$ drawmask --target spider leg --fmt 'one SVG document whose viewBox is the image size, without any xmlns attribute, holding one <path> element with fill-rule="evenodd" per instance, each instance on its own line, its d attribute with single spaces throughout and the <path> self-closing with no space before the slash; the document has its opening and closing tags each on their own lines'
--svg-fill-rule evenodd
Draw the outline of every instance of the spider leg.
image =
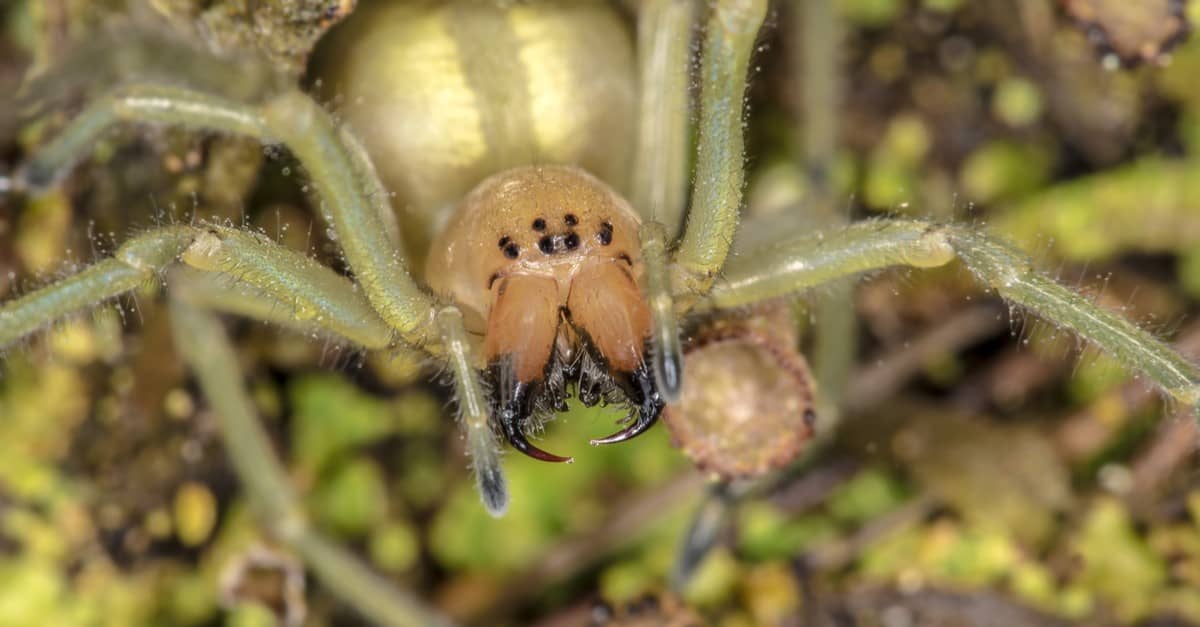
<svg viewBox="0 0 1200 627">
<path fill-rule="evenodd" d="M 313 100 L 296 89 L 286 89 L 259 105 L 246 105 L 218 96 L 186 88 L 134 83 L 118 87 L 90 105 L 18 171 L 13 185 L 29 190 L 52 185 L 105 129 L 118 122 L 154 122 L 249 136 L 267 143 L 277 142 L 286 146 L 306 169 L 319 195 L 321 213 L 332 228 L 370 308 L 394 331 L 394 336 L 404 343 L 453 360 L 463 356 L 450 353 L 445 327 L 435 319 L 442 307 L 418 285 L 403 263 L 404 255 L 389 203 L 389 196 L 360 143 L 346 129 L 337 127 L 330 115 Z M 478 370 L 453 368 L 456 377 L 471 379 L 458 387 L 481 391 Z M 495 499 L 503 490 L 495 490 L 483 499 L 491 512 L 504 510 Z M 487 472 L 499 473 L 499 464 L 489 464 Z M 460 346 L 456 350 L 469 353 L 472 348 Z M 0 345 L 6 335 L 0 329 Z"/>
<path fill-rule="evenodd" d="M 404 266 L 397 238 L 384 216 L 389 213 L 388 196 L 360 145 L 349 133 L 336 127 L 327 112 L 298 90 L 285 90 L 258 106 L 245 105 L 225 98 L 186 88 L 134 83 L 118 87 L 88 106 L 61 133 L 35 153 L 16 173 L 16 186 L 35 190 L 55 184 L 106 128 L 121 122 L 153 122 L 248 136 L 269 143 L 279 142 L 291 150 L 305 167 L 318 192 L 322 214 L 333 227 L 348 262 L 371 305 L 407 344 L 440 349 L 433 319 L 437 307 L 432 297 L 422 290 Z"/>
<path fill-rule="evenodd" d="M 226 277 L 239 288 L 212 295 L 207 303 L 215 308 L 236 313 L 258 314 L 260 318 L 306 329 L 317 329 L 371 350 L 389 347 L 392 333 L 350 281 L 302 254 L 291 251 L 260 236 L 225 227 L 178 225 L 144 232 L 123 244 L 111 258 L 105 259 L 61 281 L 43 287 L 0 305 L 0 349 L 69 315 L 93 307 L 156 279 L 169 267 L 181 263 L 204 273 Z"/>
<path fill-rule="evenodd" d="M 690 144 L 689 92 L 692 28 L 697 8 L 692 0 L 653 0 L 641 4 L 638 19 L 639 83 L 638 124 L 630 201 L 646 217 L 640 235 L 646 272 L 643 289 L 652 311 L 651 359 L 657 384 L 668 402 L 678 400 L 682 384 L 682 353 L 667 267 L 667 244 L 678 232 L 685 206 Z"/>
<path fill-rule="evenodd" d="M 642 225 L 640 233 L 645 271 L 643 290 L 651 312 L 651 331 L 649 355 L 658 391 L 667 403 L 676 402 L 680 396 L 682 385 L 683 359 L 678 323 L 668 275 L 665 231 L 660 223 L 650 221 Z"/>
<path fill-rule="evenodd" d="M 0 305 L 0 348 L 66 316 L 95 305 L 156 279 L 163 270 L 178 263 L 192 264 L 203 277 L 230 276 L 247 289 L 233 298 L 209 295 L 215 305 L 272 312 L 276 317 L 375 347 L 387 347 L 390 332 L 350 281 L 302 255 L 283 248 L 257 236 L 221 227 L 174 226 L 145 232 L 122 245 L 113 256 L 67 278 Z M 185 280 L 172 284 L 172 323 L 176 342 L 213 405 L 232 464 L 246 490 L 247 497 L 275 535 L 302 556 L 327 587 L 380 625 L 448 625 L 446 620 L 368 570 L 362 563 L 311 529 L 284 470 L 273 453 L 269 440 L 254 418 L 253 407 L 242 388 L 237 361 L 216 318 L 190 301 L 197 282 Z"/>
<path fill-rule="evenodd" d="M 456 307 L 443 307 L 437 314 L 436 318 L 449 359 L 449 364 L 454 376 L 460 420 L 466 435 L 467 449 L 471 459 L 479 493 L 489 513 L 497 517 L 502 516 L 507 509 L 508 497 L 507 486 L 499 459 L 500 449 L 489 423 L 489 404 L 480 380 L 475 374 L 473 355 L 461 313 Z"/>
<path fill-rule="evenodd" d="M 233 467 L 258 513 L 277 538 L 299 554 L 328 589 L 362 612 L 372 622 L 384 625 L 450 625 L 449 620 L 376 574 L 336 543 L 316 532 L 308 522 L 284 468 L 275 454 L 269 438 L 256 419 L 253 405 L 245 391 L 236 356 L 219 320 L 212 314 L 189 303 L 185 292 L 172 294 L 170 305 L 174 340 L 212 405 Z"/>
<path fill-rule="evenodd" d="M 835 232 L 807 234 L 730 260 L 721 279 L 699 309 L 737 307 L 801 290 L 864 272 L 895 266 L 926 268 L 941 266 L 957 257 L 979 281 L 1003 298 L 1089 340 L 1130 369 L 1141 372 L 1175 400 L 1190 407 L 1200 406 L 1200 368 L 1124 317 L 1097 307 L 1094 303 L 1035 269 L 1030 257 L 1005 242 L 983 232 L 961 226 L 900 219 L 859 222 Z"/>
<path fill-rule="evenodd" d="M 639 4 L 637 41 L 639 76 L 638 124 L 630 198 L 631 204 L 649 220 L 660 222 L 666 234 L 673 238 L 678 233 L 685 207 L 690 145 L 689 124 L 689 92 L 692 30 L 697 4 L 692 0 L 652 0 Z"/>
<path fill-rule="evenodd" d="M 13 343 L 72 313 L 97 305 L 134 289 L 154 279 L 158 270 L 173 262 L 192 242 L 194 236 L 187 227 L 169 227 L 143 234 L 127 242 L 119 248 L 114 257 L 99 262 L 70 277 L 36 290 L 0 305 L 0 350 Z"/>
<path fill-rule="evenodd" d="M 722 0 L 712 4 L 705 31 L 701 63 L 700 125 L 690 211 L 682 238 L 674 255 L 677 296 L 686 297 L 707 292 L 716 274 L 725 263 L 737 226 L 744 182 L 743 153 L 744 142 L 742 126 L 747 73 L 757 34 L 767 11 L 767 0 Z"/>
</svg>

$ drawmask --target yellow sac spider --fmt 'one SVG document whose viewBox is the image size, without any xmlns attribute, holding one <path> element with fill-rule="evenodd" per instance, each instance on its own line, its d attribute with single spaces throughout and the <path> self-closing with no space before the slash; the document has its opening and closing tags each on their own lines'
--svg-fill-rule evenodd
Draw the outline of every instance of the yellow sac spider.
<svg viewBox="0 0 1200 627">
<path fill-rule="evenodd" d="M 337 51 L 327 61 L 325 85 L 348 102 L 343 125 L 307 94 L 288 86 L 250 103 L 191 87 L 144 82 L 117 85 L 95 101 L 5 181 L 11 189 L 33 194 L 57 183 L 104 129 L 119 123 L 159 123 L 247 136 L 286 147 L 304 166 L 352 275 L 345 276 L 255 234 L 224 226 L 174 225 L 147 231 L 124 243 L 112 257 L 0 306 L 0 349 L 57 320 L 120 295 L 176 266 L 190 270 L 167 274 L 176 343 L 220 417 L 235 460 L 271 456 L 262 434 L 243 428 L 252 411 L 227 340 L 213 313 L 227 312 L 316 329 L 367 350 L 415 347 L 445 364 L 452 374 L 467 445 L 482 500 L 492 514 L 503 514 L 509 500 L 500 462 L 497 432 L 522 453 L 553 462 L 568 460 L 533 446 L 524 434 L 533 415 L 558 411 L 571 390 L 586 404 L 619 400 L 631 405 L 627 425 L 595 444 L 624 441 L 650 428 L 684 383 L 678 326 L 685 317 L 738 308 L 887 266 L 937 267 L 958 258 L 981 281 L 1003 297 L 1093 342 L 1188 406 L 1200 402 L 1199 370 L 1152 335 L 1038 272 L 1025 254 L 974 227 L 901 219 L 873 220 L 822 233 L 791 233 L 755 250 L 733 251 L 743 187 L 743 100 L 750 57 L 768 6 L 766 0 L 716 0 L 704 9 L 696 129 L 688 112 L 690 33 L 698 7 L 689 0 L 647 1 L 640 10 L 636 42 L 615 8 L 604 2 L 497 3 L 455 0 L 378 6 L 338 34 Z M 293 503 L 271 491 L 287 483 L 268 468 L 236 468 L 249 491 L 260 495 L 283 537 L 296 537 Z M 205 273 L 237 276 L 234 289 L 205 288 Z M 687 154 L 693 131 L 698 139 L 694 159 Z"/>
</svg>

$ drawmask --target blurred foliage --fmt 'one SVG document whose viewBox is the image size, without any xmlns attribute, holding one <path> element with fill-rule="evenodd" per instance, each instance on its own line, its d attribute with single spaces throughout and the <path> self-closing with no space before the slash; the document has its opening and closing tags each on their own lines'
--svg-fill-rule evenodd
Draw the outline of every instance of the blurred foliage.
<svg viewBox="0 0 1200 627">
<path fill-rule="evenodd" d="M 587 624 L 597 598 L 616 606 L 613 621 L 648 615 L 661 624 L 681 606 L 720 626 L 822 624 L 833 614 L 862 625 L 889 615 L 928 625 L 1148 624 L 1161 616 L 1200 625 L 1200 482 L 1192 432 L 1102 355 L 1072 356 L 1074 341 L 1052 325 L 1017 319 L 995 332 L 921 360 L 886 401 L 852 416 L 840 440 L 793 477 L 736 502 L 715 545 L 686 584 L 669 594 L 673 568 L 702 491 L 663 428 L 617 447 L 584 448 L 587 438 L 609 433 L 620 412 L 577 407 L 545 428 L 545 448 L 577 453 L 571 466 L 548 466 L 512 453 L 504 459 L 513 500 L 506 518 L 492 520 L 478 504 L 444 388 L 415 373 L 411 360 L 363 359 L 252 323 L 231 323 L 258 407 L 316 523 L 393 579 L 466 622 L 477 624 Z M 898 214 L 968 221 L 1017 241 L 1043 265 L 1111 306 L 1187 343 L 1200 306 L 1200 40 L 1187 41 L 1158 63 L 1122 68 L 1093 48 L 1081 26 L 1047 0 L 836 0 L 845 22 L 843 144 L 830 176 L 853 219 Z M 290 600 L 245 579 L 265 562 L 286 572 L 290 557 L 259 532 L 226 465 L 209 411 L 177 364 L 153 289 L 65 323 L 6 355 L 0 370 L 0 624 L 17 626 L 272 625 Z M 154 220 L 186 219 L 195 208 L 251 224 L 340 268 L 335 249 L 314 227 L 288 158 L 243 142 L 161 129 L 123 129 L 108 135 L 66 186 L 17 206 L 0 197 L 0 298 L 63 275 Z M 163 28 L 162 37 L 198 38 L 217 48 L 251 43 L 291 80 L 326 24 L 313 2 L 258 14 L 235 2 L 20 0 L 0 7 L 0 83 L 14 92 L 23 72 L 70 60 L 66 43 L 121 10 Z M 780 2 L 752 94 L 750 215 L 772 215 L 802 205 L 810 187 L 798 159 L 797 82 L 784 54 L 799 37 Z M 954 269 L 923 274 L 885 272 L 860 290 L 864 368 L 894 362 L 908 347 L 986 297 Z M 59 126 L 74 106 L 66 93 L 61 107 L 30 123 L 0 102 L 0 173 Z M 300 600 L 312 625 L 355 625 L 355 617 L 309 580 Z"/>
</svg>

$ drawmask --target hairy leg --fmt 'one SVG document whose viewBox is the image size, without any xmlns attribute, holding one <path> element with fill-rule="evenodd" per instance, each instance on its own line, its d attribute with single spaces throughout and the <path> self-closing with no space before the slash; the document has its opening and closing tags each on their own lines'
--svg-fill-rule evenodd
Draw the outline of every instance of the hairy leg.
<svg viewBox="0 0 1200 627">
<path fill-rule="evenodd" d="M 1014 247 L 977 229 L 954 225 L 945 225 L 913 220 L 882 220 L 857 223 L 832 233 L 816 233 L 794 238 L 756 252 L 733 258 L 727 266 L 722 280 L 715 284 L 703 307 L 725 308 L 736 307 L 802 290 L 863 272 L 895 266 L 925 268 L 941 266 L 957 258 L 983 283 L 1003 298 L 1089 340 L 1130 369 L 1141 372 L 1175 400 L 1191 407 L 1200 405 L 1200 369 L 1158 339 L 1121 316 L 1097 307 L 1094 303 L 1035 269 L 1031 258 Z"/>
<path fill-rule="evenodd" d="M 497 517 L 504 515 L 508 502 L 507 486 L 499 460 L 500 449 L 496 436 L 489 423 L 488 402 L 479 378 L 475 376 L 474 352 L 471 348 L 461 312 L 455 307 L 444 307 L 437 312 L 436 319 L 445 344 L 451 370 L 454 376 L 459 414 L 481 499 L 490 514 Z"/>
<path fill-rule="evenodd" d="M 683 236 L 673 257 L 680 276 L 675 277 L 676 288 L 690 294 L 702 294 L 708 291 L 717 272 L 724 265 L 737 227 L 744 181 L 742 124 L 747 73 L 758 31 L 764 19 L 767 6 L 766 0 L 720 0 L 713 5 L 706 23 L 701 62 L 701 95 L 699 136 L 696 165 L 689 213 Z"/>
<path fill-rule="evenodd" d="M 667 265 L 669 239 L 677 235 L 685 206 L 689 153 L 691 34 L 697 8 L 693 0 L 654 0 L 642 4 L 638 19 L 638 45 L 640 70 L 638 132 L 633 171 L 631 203 L 645 217 L 640 236 L 646 273 L 643 290 L 652 312 L 652 332 L 650 340 L 650 356 L 655 384 L 666 403 L 678 400 L 682 383 L 682 354 Z"/>
<path fill-rule="evenodd" d="M 656 222 L 646 222 L 640 229 L 640 235 L 645 272 L 643 291 L 651 311 L 650 361 L 655 382 L 663 401 L 669 404 L 678 401 L 682 385 L 683 358 L 678 319 L 672 294 L 668 268 L 666 235 L 663 226 Z"/>
<path fill-rule="evenodd" d="M 145 84 L 132 84 L 119 87 L 90 105 L 56 137 L 39 151 L 17 172 L 16 185 L 36 189 L 50 185 L 63 175 L 105 129 L 118 122 L 147 122 L 169 124 L 254 137 L 266 143 L 283 143 L 301 160 L 319 193 L 322 213 L 334 228 L 348 261 L 371 304 L 406 343 L 437 348 L 440 342 L 433 323 L 434 300 L 418 286 L 403 264 L 403 252 L 392 239 L 392 229 L 382 217 L 388 209 L 386 192 L 356 141 L 337 129 L 326 111 L 301 92 L 289 90 L 275 96 L 262 105 L 250 106 L 191 89 Z"/>
<path fill-rule="evenodd" d="M 267 143 L 279 142 L 289 148 L 305 167 L 318 192 L 321 213 L 333 227 L 346 258 L 368 302 L 382 320 L 393 329 L 399 341 L 454 359 L 447 348 L 455 340 L 435 318 L 441 306 L 416 283 L 404 264 L 405 257 L 394 222 L 385 218 L 391 216 L 388 195 L 357 139 L 335 125 L 329 114 L 310 98 L 297 90 L 285 90 L 260 105 L 245 105 L 221 97 L 184 88 L 142 84 L 120 86 L 91 105 L 57 137 L 38 151 L 17 174 L 18 187 L 37 188 L 51 184 L 67 170 L 104 129 L 118 122 L 154 122 L 250 136 Z M 482 389 L 477 369 L 455 369 L 455 375 L 470 377 L 465 388 Z M 498 463 L 489 471 L 499 473 Z"/>
<path fill-rule="evenodd" d="M 0 349 L 67 316 L 88 309 L 160 278 L 167 267 L 181 263 L 209 273 L 219 274 L 262 296 L 254 303 L 250 292 L 231 290 L 225 298 L 215 295 L 210 304 L 235 313 L 242 309 L 270 311 L 270 319 L 282 319 L 330 333 L 367 349 L 382 349 L 391 345 L 392 332 L 350 281 L 308 257 L 275 244 L 265 237 L 226 227 L 177 225 L 148 231 L 124 243 L 111 258 L 99 262 L 66 279 L 51 284 L 0 305 Z"/>
<path fill-rule="evenodd" d="M 654 0 L 641 3 L 638 16 L 639 92 L 637 146 L 634 156 L 631 203 L 644 218 L 662 223 L 667 237 L 674 238 L 678 234 L 686 201 L 690 143 L 689 131 L 690 121 L 689 91 L 691 58 L 691 39 L 696 7 L 694 0 Z"/>
</svg>

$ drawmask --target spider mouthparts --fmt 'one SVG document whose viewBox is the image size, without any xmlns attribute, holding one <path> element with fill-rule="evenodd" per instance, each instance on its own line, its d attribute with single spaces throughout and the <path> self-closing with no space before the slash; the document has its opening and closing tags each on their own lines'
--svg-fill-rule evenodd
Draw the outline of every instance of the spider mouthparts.
<svg viewBox="0 0 1200 627">
<path fill-rule="evenodd" d="M 649 430 L 657 421 L 663 410 L 665 402 L 655 386 L 653 378 L 644 365 L 625 377 L 614 377 L 624 390 L 629 400 L 639 407 L 636 419 L 630 424 L 617 432 L 606 437 L 589 440 L 590 444 L 594 446 L 623 442 L 634 438 Z"/>
<path fill-rule="evenodd" d="M 650 429 L 656 423 L 658 416 L 657 414 L 644 419 L 640 413 L 638 418 L 631 424 L 617 432 L 603 438 L 597 438 L 589 440 L 590 445 L 595 446 L 623 442 L 634 438 Z"/>
<path fill-rule="evenodd" d="M 573 458 L 556 455 L 543 450 L 529 442 L 521 430 L 520 425 L 523 421 L 519 414 L 502 410 L 500 417 L 504 433 L 508 441 L 513 448 L 528 456 L 542 461 L 558 463 L 573 463 Z"/>
<path fill-rule="evenodd" d="M 573 458 L 556 455 L 543 450 L 530 443 L 525 436 L 522 430 L 522 425 L 532 412 L 532 405 L 530 398 L 530 384 L 518 382 L 514 385 L 502 387 L 503 393 L 497 414 L 505 437 L 513 448 L 528 456 L 542 461 L 560 463 L 573 463 Z"/>
</svg>

